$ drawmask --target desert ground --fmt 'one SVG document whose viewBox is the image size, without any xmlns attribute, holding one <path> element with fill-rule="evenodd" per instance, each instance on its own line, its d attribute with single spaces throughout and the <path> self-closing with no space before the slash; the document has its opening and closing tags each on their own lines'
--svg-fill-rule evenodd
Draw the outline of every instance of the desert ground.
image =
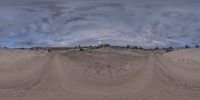
<svg viewBox="0 0 200 100">
<path fill-rule="evenodd" d="M 200 100 L 200 49 L 180 49 L 167 53 L 163 51 L 149 51 L 126 49 L 100 48 L 102 49 L 94 49 L 81 51 L 73 49 L 69 50 L 59 50 L 50 52 L 43 50 L 1 49 L 0 50 L 0 100 Z"/>
</svg>

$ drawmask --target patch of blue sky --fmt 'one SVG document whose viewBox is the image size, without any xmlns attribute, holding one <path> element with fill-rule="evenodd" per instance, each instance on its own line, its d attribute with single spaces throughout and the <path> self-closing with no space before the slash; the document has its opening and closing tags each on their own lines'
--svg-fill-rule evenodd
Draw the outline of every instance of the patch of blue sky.
<svg viewBox="0 0 200 100">
<path fill-rule="evenodd" d="M 181 37 L 183 38 L 179 38 L 176 40 L 179 45 L 182 46 L 188 45 L 192 45 L 193 41 L 193 38 L 189 37 Z"/>
<path fill-rule="evenodd" d="M 28 33 L 12 32 L 14 33 L 10 33 L 10 34 L 3 37 L 0 37 L 0 41 L 1 45 L 3 45 L 5 47 L 29 47 L 36 46 L 38 42 L 39 43 L 42 39 L 43 41 L 47 40 L 47 41 L 49 40 L 49 36 L 48 36 L 45 34 L 32 33 Z M 28 43 L 30 44 L 27 44 Z"/>
</svg>

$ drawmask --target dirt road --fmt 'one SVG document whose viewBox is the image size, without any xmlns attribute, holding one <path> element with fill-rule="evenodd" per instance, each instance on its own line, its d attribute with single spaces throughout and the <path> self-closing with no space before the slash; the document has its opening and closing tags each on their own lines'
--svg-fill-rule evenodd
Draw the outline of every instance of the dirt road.
<svg viewBox="0 0 200 100">
<path fill-rule="evenodd" d="M 85 52 L 77 52 L 53 53 L 49 55 L 43 56 L 39 56 L 33 57 L 26 61 L 20 61 L 11 64 L 5 63 L 0 64 L 0 100 L 200 100 L 200 70 L 199 63 L 178 63 L 166 57 L 159 53 L 155 52 L 133 52 L 125 53 L 119 52 L 95 51 L 89 52 L 83 51 Z"/>
</svg>

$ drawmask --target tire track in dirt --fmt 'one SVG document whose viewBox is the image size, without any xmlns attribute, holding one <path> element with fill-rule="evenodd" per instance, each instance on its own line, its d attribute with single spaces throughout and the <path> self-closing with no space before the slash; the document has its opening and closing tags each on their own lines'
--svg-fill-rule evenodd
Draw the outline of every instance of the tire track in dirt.
<svg viewBox="0 0 200 100">
<path fill-rule="evenodd" d="M 196 100 L 200 99 L 200 86 L 199 84 L 200 80 L 195 82 L 195 81 L 192 77 L 188 77 L 189 76 L 186 74 L 191 72 L 188 70 L 181 71 L 184 69 L 180 67 L 182 66 L 177 66 L 179 65 L 172 62 L 169 61 L 171 60 L 166 59 L 161 55 L 156 55 L 156 61 L 155 68 L 156 66 L 155 79 L 155 85 L 156 83 L 158 87 L 156 88 L 160 91 L 160 95 L 164 96 L 162 97 L 166 96 L 167 99 L 162 99 L 164 100 L 168 100 L 169 98 L 173 100 L 180 100 L 178 99 L 184 100 L 193 99 L 191 100 Z M 176 68 L 179 67 L 178 69 Z M 183 76 L 188 76 L 186 77 Z"/>
<path fill-rule="evenodd" d="M 49 62 L 50 59 L 51 61 L 51 57 L 42 57 L 42 59 L 40 59 L 30 62 L 23 64 L 23 66 L 28 66 L 27 70 L 23 71 L 16 72 L 5 74 L 0 76 L 0 96 L 4 97 L 8 97 L 12 96 L 16 97 L 17 96 L 24 96 L 28 95 L 33 91 L 42 83 L 47 80 L 45 73 L 46 75 L 46 69 L 48 69 L 48 67 L 46 66 Z"/>
<path fill-rule="evenodd" d="M 125 81 L 118 85 L 111 85 L 107 86 L 103 85 L 97 85 L 85 83 L 80 83 L 80 81 L 77 81 L 72 79 L 67 76 L 65 70 L 63 70 L 63 67 L 68 67 L 61 64 L 63 64 L 62 60 L 64 59 L 63 56 L 58 56 L 58 62 L 60 65 L 58 66 L 61 66 L 59 70 L 60 74 L 60 77 L 62 81 L 61 84 L 63 84 L 62 86 L 68 91 L 73 92 L 71 93 L 77 94 L 81 96 L 89 96 L 87 97 L 98 96 L 106 97 L 108 96 L 113 97 L 120 96 L 125 98 L 128 99 L 127 97 L 136 98 L 136 99 L 143 94 L 145 94 L 146 93 L 149 97 L 150 93 L 149 95 L 148 93 L 152 91 L 146 91 L 145 89 L 151 88 L 153 76 L 154 68 L 154 57 L 153 53 L 149 53 L 146 60 L 143 60 L 143 64 L 141 66 L 142 68 L 136 73 L 138 74 L 132 74 L 136 76 L 131 76 L 128 81 Z M 64 61 L 69 63 L 68 65 L 70 65 L 69 61 L 70 62 L 72 62 L 69 58 L 67 62 L 66 57 Z M 152 97 L 153 96 L 155 95 L 151 93 L 151 94 Z M 65 63 L 64 65 L 66 65 Z M 133 64 L 132 66 L 134 66 Z M 145 93 L 143 93 L 144 91 Z"/>
<path fill-rule="evenodd" d="M 119 64 L 123 67 L 130 66 L 127 68 L 134 68 L 126 72 L 125 70 L 123 75 L 127 75 L 121 78 L 119 77 L 112 77 L 112 79 L 101 79 L 89 80 L 82 74 L 80 74 L 82 70 L 73 70 L 74 67 L 78 68 L 85 67 L 89 64 L 96 62 L 101 65 L 100 68 L 108 65 L 114 65 L 111 60 L 104 59 L 104 55 L 96 54 L 95 57 L 91 56 L 82 56 L 86 59 L 81 61 L 82 60 L 71 59 L 69 55 L 64 55 L 61 53 L 53 53 L 47 56 L 40 58 L 36 60 L 24 63 L 18 65 L 29 66 L 25 70 L 7 73 L 0 76 L 0 99 L 5 100 L 56 100 L 54 99 L 63 100 L 114 100 L 156 100 L 200 100 L 200 80 L 198 77 L 200 75 L 197 71 L 187 70 L 185 66 L 184 68 L 177 63 L 175 63 L 164 57 L 160 54 L 155 52 L 149 52 L 143 57 L 134 56 L 132 57 L 125 56 L 133 62 L 120 61 L 126 64 Z M 112 55 L 117 60 L 125 55 L 122 54 L 117 54 L 118 56 Z M 111 66 L 105 69 L 109 69 L 113 73 L 116 69 Z M 96 57 L 100 57 L 100 58 L 105 60 L 99 61 Z M 92 59 L 88 64 L 84 62 Z M 99 68 L 99 67 L 95 66 L 95 68 Z M 7 75 L 7 79 L 5 78 Z M 117 81 L 121 81 L 117 83 Z M 101 82 L 97 84 L 97 82 Z"/>
</svg>

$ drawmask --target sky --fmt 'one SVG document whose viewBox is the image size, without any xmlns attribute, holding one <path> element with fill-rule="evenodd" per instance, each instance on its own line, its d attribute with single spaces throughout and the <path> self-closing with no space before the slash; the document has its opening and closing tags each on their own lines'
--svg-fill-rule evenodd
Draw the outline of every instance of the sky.
<svg viewBox="0 0 200 100">
<path fill-rule="evenodd" d="M 97 45 L 107 43 L 113 45 L 135 45 L 148 48 L 157 46 L 162 47 L 170 47 L 168 46 L 178 47 L 186 45 L 200 45 L 200 1 L 198 0 L 0 0 L 0 45 L 7 47 L 45 47 L 56 46 L 61 47 L 83 45 Z"/>
</svg>

